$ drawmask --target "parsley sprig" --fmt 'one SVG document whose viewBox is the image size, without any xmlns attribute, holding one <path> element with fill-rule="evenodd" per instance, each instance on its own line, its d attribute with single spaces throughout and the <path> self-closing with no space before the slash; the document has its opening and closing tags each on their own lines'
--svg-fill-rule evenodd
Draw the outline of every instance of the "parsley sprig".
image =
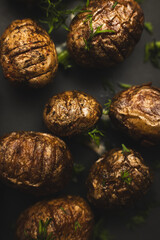
<svg viewBox="0 0 160 240">
<path fill-rule="evenodd" d="M 122 146 L 122 152 L 123 154 L 127 154 L 131 152 L 130 151 L 123 143 Z"/>
<path fill-rule="evenodd" d="M 145 22 L 144 25 L 145 30 L 146 29 L 148 33 L 153 34 L 153 26 L 151 22 Z"/>
<path fill-rule="evenodd" d="M 79 222 L 77 221 L 76 220 L 75 224 L 74 228 L 75 226 L 75 231 L 77 231 L 79 227 L 80 229 L 81 227 L 81 226 Z"/>
</svg>

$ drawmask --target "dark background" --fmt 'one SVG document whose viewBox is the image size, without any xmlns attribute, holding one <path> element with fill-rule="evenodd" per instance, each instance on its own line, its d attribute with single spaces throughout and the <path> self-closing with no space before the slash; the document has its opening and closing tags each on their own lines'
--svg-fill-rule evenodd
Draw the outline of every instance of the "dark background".
<svg viewBox="0 0 160 240">
<path fill-rule="evenodd" d="M 85 70 L 76 66 L 69 71 L 65 71 L 60 67 L 55 79 L 53 83 L 42 89 L 29 89 L 17 88 L 11 85 L 4 77 L 1 68 L 0 72 L 0 136 L 12 131 L 23 130 L 27 130 L 47 132 L 42 119 L 42 114 L 44 105 L 50 96 L 62 91 L 75 89 L 84 91 L 94 96 L 102 104 L 114 94 L 108 89 L 104 88 L 103 83 L 107 81 L 111 82 L 116 92 L 120 90 L 118 83 L 121 82 L 133 84 L 140 84 L 150 82 L 155 86 L 160 87 L 160 70 L 155 68 L 149 63 L 144 64 L 144 49 L 145 43 L 154 39 L 160 40 L 160 19 L 159 15 L 160 5 L 160 0 L 144 0 L 142 7 L 144 11 L 146 21 L 152 22 L 154 29 L 154 34 L 151 36 L 144 30 L 142 37 L 131 56 L 123 63 L 113 68 L 104 70 Z M 104 227 L 118 240 L 146 240 L 159 239 L 160 231 L 160 209 L 159 205 L 160 197 L 160 170 L 156 170 L 153 184 L 149 193 L 132 208 L 106 212 L 102 214 L 94 210 L 97 222 L 103 214 L 105 220 Z M 12 240 L 14 237 L 14 229 L 17 218 L 22 210 L 39 200 L 34 197 L 9 188 L 1 184 L 0 187 L 1 192 L 0 199 L 0 240 Z M 86 192 L 84 183 L 89 169 L 93 162 L 97 160 L 98 155 L 86 146 L 79 143 L 79 138 L 66 140 L 72 152 L 75 162 L 79 163 L 83 163 L 86 167 L 85 171 L 79 176 L 78 183 L 71 182 L 63 192 L 77 194 L 86 197 Z M 0 0 L 0 35 L 4 32 L 5 28 L 15 19 L 30 17 L 37 20 L 42 17 L 38 7 L 30 7 L 12 0 Z M 127 138 L 121 135 L 109 125 L 105 132 L 106 136 L 106 141 L 110 142 L 112 146 L 120 146 L 123 142 L 127 147 L 131 146 L 141 153 L 147 163 L 153 168 L 155 164 L 159 161 L 160 150 L 158 148 L 154 149 L 144 149 L 132 142 Z M 145 223 L 139 225 L 133 230 L 128 229 L 126 226 L 133 216 L 141 215 L 145 215 Z M 64 31 L 57 31 L 51 35 L 56 45 L 65 41 L 65 36 Z M 73 1 L 75 6 L 78 2 Z"/>
</svg>

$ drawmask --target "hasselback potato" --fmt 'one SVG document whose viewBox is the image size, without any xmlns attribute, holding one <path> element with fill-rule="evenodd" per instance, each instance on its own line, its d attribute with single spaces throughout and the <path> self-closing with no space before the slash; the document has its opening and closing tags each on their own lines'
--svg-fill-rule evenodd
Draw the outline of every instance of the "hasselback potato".
<svg viewBox="0 0 160 240">
<path fill-rule="evenodd" d="M 32 193 L 36 195 L 47 195 L 52 194 L 62 189 L 66 184 L 71 177 L 72 167 L 72 160 L 71 155 L 65 143 L 60 139 L 49 134 L 42 133 L 36 132 L 13 132 L 1 138 L 0 143 L 0 179 L 11 186 L 20 189 L 25 190 Z"/>
<path fill-rule="evenodd" d="M 50 222 L 47 228 L 47 236 L 51 235 L 51 239 L 58 240 L 91 240 L 92 233 L 94 221 L 93 215 L 88 204 L 81 197 L 71 196 L 66 196 L 68 197 L 60 198 L 48 201 L 43 201 L 38 203 L 24 211 L 20 216 L 17 222 L 16 239 L 17 240 L 39 239 L 39 224 L 41 220 L 46 224 L 47 218 Z"/>
<path fill-rule="evenodd" d="M 119 93 L 113 98 L 112 103 L 110 107 L 109 115 L 112 121 L 118 129 L 120 129 L 134 139 L 138 141 L 142 144 L 147 146 L 152 145 L 159 144 L 160 138 L 160 89 L 152 86 L 150 84 L 146 85 L 134 86 L 124 91 Z"/>
<path fill-rule="evenodd" d="M 6 78 L 15 83 L 21 83 L 26 84 L 32 87 L 38 87 L 43 86 L 50 82 L 55 75 L 58 67 L 58 63 L 56 50 L 53 42 L 50 38 L 46 31 L 36 24 L 37 23 L 30 19 L 24 19 L 22 20 L 16 20 L 11 23 L 5 31 L 2 36 L 0 40 L 0 62 L 2 66 L 3 71 Z"/>
<path fill-rule="evenodd" d="M 56 95 L 49 99 L 49 100 L 45 107 L 43 115 L 44 117 L 44 121 L 49 130 L 56 135 L 61 136 L 68 136 L 81 133 L 93 127 L 97 123 L 101 116 L 102 112 L 102 108 L 101 106 L 94 98 L 87 94 L 83 92 L 77 91 L 67 91 Z"/>
<path fill-rule="evenodd" d="M 126 152 L 124 152 L 120 149 L 113 149 L 107 153 L 102 156 L 99 160 L 95 162 L 91 168 L 87 181 L 88 196 L 88 200 L 96 207 L 104 209 L 113 208 L 128 205 L 133 203 L 149 190 L 152 180 L 152 174 L 149 168 L 145 165 L 143 160 L 140 154 L 130 149 Z"/>
<path fill-rule="evenodd" d="M 68 34 L 67 43 L 68 49 L 70 54 L 76 62 L 80 65 L 87 67 L 101 68 L 106 67 L 112 66 L 121 62 L 130 55 L 141 36 L 143 28 L 144 20 L 144 16 L 141 8 L 138 3 L 134 0 L 121 0 L 117 1 L 111 0 L 102 0 L 94 1 L 96 0 L 91 0 L 88 6 L 75 17 L 72 21 L 70 26 L 70 30 Z"/>
</svg>

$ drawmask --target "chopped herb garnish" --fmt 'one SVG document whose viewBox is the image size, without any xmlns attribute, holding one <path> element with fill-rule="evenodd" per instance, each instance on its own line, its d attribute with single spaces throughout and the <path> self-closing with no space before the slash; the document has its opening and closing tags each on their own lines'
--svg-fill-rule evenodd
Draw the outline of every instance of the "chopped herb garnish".
<svg viewBox="0 0 160 240">
<path fill-rule="evenodd" d="M 110 29 L 105 30 L 101 30 L 103 25 L 98 26 L 94 32 L 94 30 L 92 24 L 93 16 L 92 14 L 88 14 L 85 21 L 84 22 L 90 21 L 89 22 L 90 32 L 90 34 L 88 38 L 89 39 L 85 39 L 83 38 L 85 44 L 85 48 L 88 52 L 92 46 L 92 39 L 99 34 L 104 33 L 115 33 L 115 31 L 113 30 L 108 30 Z"/>
<path fill-rule="evenodd" d="M 68 69 L 72 67 L 70 56 L 68 51 L 66 50 L 64 50 L 58 54 L 58 62 L 63 65 L 64 69 Z"/>
<path fill-rule="evenodd" d="M 114 5 L 113 3 L 112 9 L 114 9 L 118 3 L 118 1 L 115 1 Z"/>
<path fill-rule="evenodd" d="M 94 129 L 93 130 L 88 132 L 88 134 L 91 138 L 96 144 L 98 147 L 100 145 L 100 141 L 101 137 L 105 136 L 104 135 L 101 131 L 96 128 Z"/>
<path fill-rule="evenodd" d="M 41 6 L 44 11 L 45 11 L 46 17 L 44 20 L 39 20 L 42 22 L 48 25 L 49 30 L 48 31 L 49 35 L 53 30 L 59 29 L 58 28 L 62 27 L 67 30 L 68 30 L 68 28 L 66 24 L 66 20 L 70 14 L 76 14 L 83 8 L 79 6 L 74 8 L 75 9 L 66 9 L 65 5 L 63 0 L 43 0 L 42 2 L 42 6 Z"/>
<path fill-rule="evenodd" d="M 123 171 L 122 173 L 121 171 L 121 179 L 126 183 L 127 183 L 129 186 L 132 181 L 132 179 L 127 171 Z"/>
<path fill-rule="evenodd" d="M 153 33 L 153 26 L 151 22 L 145 22 L 144 25 L 145 29 L 151 34 Z"/>
<path fill-rule="evenodd" d="M 63 207 L 61 205 L 60 209 L 66 214 L 67 214 L 67 213 Z"/>
<path fill-rule="evenodd" d="M 121 83 L 119 81 L 119 85 L 121 88 L 128 89 L 133 86 L 131 84 Z"/>
<path fill-rule="evenodd" d="M 122 145 L 122 152 L 123 154 L 130 153 L 130 151 L 123 143 Z"/>
<path fill-rule="evenodd" d="M 145 62 L 150 61 L 153 65 L 154 67 L 159 68 L 160 68 L 160 41 L 152 41 L 154 42 L 147 43 L 145 47 Z"/>
<path fill-rule="evenodd" d="M 75 223 L 75 230 L 76 232 L 78 228 L 81 228 L 81 226 L 79 222 L 77 220 Z"/>
<path fill-rule="evenodd" d="M 86 7 L 88 7 L 90 2 L 90 0 L 87 0 L 86 5 Z"/>
<path fill-rule="evenodd" d="M 112 102 L 110 98 L 107 103 L 104 104 L 105 108 L 103 109 L 103 113 L 104 115 L 108 115 L 109 111 L 110 111 L 110 107 Z"/>
<path fill-rule="evenodd" d="M 49 225 L 52 221 L 51 217 L 50 219 L 47 219 L 45 223 L 42 219 L 41 221 L 40 219 L 39 224 L 37 237 L 36 239 L 30 238 L 29 239 L 29 235 L 27 231 L 25 229 L 24 233 L 26 237 L 27 236 L 29 240 L 55 240 L 56 238 L 57 237 L 53 236 L 53 233 L 48 234 L 47 231 Z"/>
</svg>

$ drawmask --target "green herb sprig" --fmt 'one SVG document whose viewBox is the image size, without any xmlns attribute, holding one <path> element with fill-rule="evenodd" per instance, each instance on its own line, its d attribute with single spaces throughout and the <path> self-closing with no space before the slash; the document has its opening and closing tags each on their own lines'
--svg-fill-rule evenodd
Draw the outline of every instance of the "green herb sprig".
<svg viewBox="0 0 160 240">
<path fill-rule="evenodd" d="M 160 41 L 152 41 L 154 42 L 147 43 L 145 46 L 145 62 L 150 61 L 152 63 L 154 67 L 159 68 L 160 68 Z"/>
<path fill-rule="evenodd" d="M 115 1 L 115 2 L 112 6 L 112 10 L 117 6 L 118 2 L 119 1 Z"/>
<path fill-rule="evenodd" d="M 74 228 L 75 226 L 75 230 L 76 232 L 78 228 L 81 228 L 81 226 L 79 222 L 77 221 L 76 220 L 75 224 Z"/>
<path fill-rule="evenodd" d="M 122 152 L 123 154 L 127 154 L 131 152 L 130 151 L 123 143 L 122 146 Z"/>
<path fill-rule="evenodd" d="M 98 147 L 99 147 L 101 138 L 102 137 L 105 135 L 98 129 L 97 128 L 93 129 L 93 130 L 88 132 L 88 134 Z"/>
<path fill-rule="evenodd" d="M 144 25 L 145 30 L 146 29 L 148 33 L 153 34 L 153 26 L 151 22 L 145 22 Z"/>
<path fill-rule="evenodd" d="M 121 88 L 128 89 L 133 86 L 130 84 L 122 83 L 120 82 L 118 83 Z"/>
<path fill-rule="evenodd" d="M 121 174 L 121 179 L 126 183 L 129 185 L 131 184 L 132 180 L 132 179 L 127 171 L 122 171 Z"/>
<path fill-rule="evenodd" d="M 93 19 L 93 15 L 92 14 L 88 14 L 84 22 L 85 22 L 89 21 L 90 33 L 89 37 L 88 38 L 88 39 L 83 38 L 85 44 L 85 48 L 88 52 L 90 50 L 92 46 L 92 42 L 93 38 L 99 34 L 104 33 L 115 33 L 115 31 L 113 30 L 108 29 L 104 30 L 102 30 L 102 27 L 103 25 L 98 26 L 95 31 L 94 31 L 92 23 Z"/>
<path fill-rule="evenodd" d="M 57 237 L 53 236 L 53 233 L 48 234 L 47 231 L 49 225 L 52 221 L 51 217 L 49 220 L 47 217 L 46 222 L 42 221 L 44 220 L 40 220 L 39 223 L 37 238 L 36 239 L 32 238 L 29 238 L 27 231 L 24 231 L 25 235 L 27 236 L 29 240 L 55 240 L 56 238 Z"/>
<path fill-rule="evenodd" d="M 63 64 L 63 66 L 65 70 L 73 67 L 72 66 L 72 65 L 69 53 L 67 50 L 64 50 L 58 54 L 58 61 L 62 66 Z"/>
<path fill-rule="evenodd" d="M 48 25 L 49 30 L 48 31 L 49 35 L 53 30 L 59 29 L 58 28 L 62 27 L 66 30 L 69 30 L 66 24 L 66 20 L 70 14 L 76 14 L 83 8 L 80 6 L 78 6 L 73 9 L 66 9 L 66 7 L 63 0 L 43 0 L 41 4 L 41 8 L 44 10 L 46 16 L 44 20 L 39 20 L 42 22 Z"/>
<path fill-rule="evenodd" d="M 112 101 L 110 98 L 107 103 L 104 104 L 105 108 L 104 106 L 103 113 L 104 115 L 108 115 L 110 110 L 110 108 Z"/>
</svg>

